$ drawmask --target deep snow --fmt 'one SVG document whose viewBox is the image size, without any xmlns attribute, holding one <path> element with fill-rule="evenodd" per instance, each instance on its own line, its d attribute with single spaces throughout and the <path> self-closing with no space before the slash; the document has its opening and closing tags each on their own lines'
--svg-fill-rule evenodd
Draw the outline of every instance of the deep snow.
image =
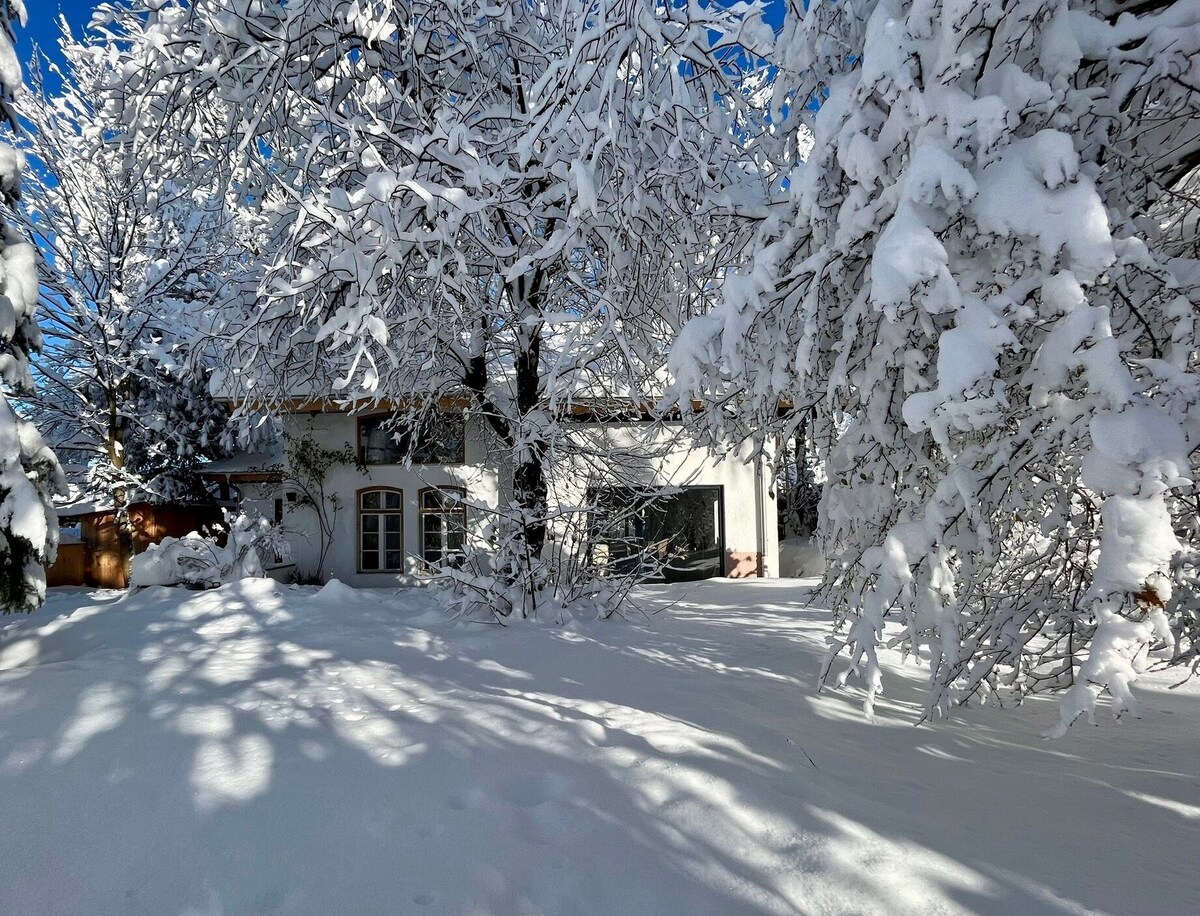
<svg viewBox="0 0 1200 916">
<path fill-rule="evenodd" d="M 1031 913 L 1194 913 L 1200 888 L 1200 690 L 1158 676 L 1141 683 L 1142 720 L 1075 727 L 1063 741 L 1039 737 L 1058 718 L 1053 702 L 968 712 L 966 719 L 913 728 L 921 669 L 900 668 L 871 725 L 862 719 L 860 692 L 813 693 L 826 620 L 795 582 L 723 581 L 642 589 L 638 602 L 663 613 L 622 622 L 501 627 L 445 622 L 424 592 L 355 591 L 335 584 L 318 591 L 251 579 L 204 594 L 155 587 L 133 595 L 56 589 L 44 610 L 0 625 L 0 910 L 7 914 L 444 913 L 448 914 Z"/>
</svg>

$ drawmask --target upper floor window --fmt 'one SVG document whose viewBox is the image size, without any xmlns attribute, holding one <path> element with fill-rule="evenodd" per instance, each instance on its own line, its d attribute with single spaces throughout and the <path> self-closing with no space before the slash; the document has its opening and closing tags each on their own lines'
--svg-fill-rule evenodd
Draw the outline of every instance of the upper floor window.
<svg viewBox="0 0 1200 916">
<path fill-rule="evenodd" d="M 387 414 L 363 417 L 358 420 L 358 435 L 361 459 L 365 465 L 400 464 L 410 459 L 413 464 L 462 464 L 465 460 L 465 420 L 462 412 L 438 412 L 426 415 L 418 424 L 391 423 L 392 416 Z"/>
<path fill-rule="evenodd" d="M 359 571 L 364 572 L 399 572 L 404 570 L 403 537 L 403 491 L 387 488 L 364 489 L 358 493 Z"/>
</svg>

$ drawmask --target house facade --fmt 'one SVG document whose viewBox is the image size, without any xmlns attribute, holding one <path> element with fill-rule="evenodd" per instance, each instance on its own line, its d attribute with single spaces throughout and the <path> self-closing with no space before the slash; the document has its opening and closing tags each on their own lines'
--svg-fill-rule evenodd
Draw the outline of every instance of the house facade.
<svg viewBox="0 0 1200 916">
<path fill-rule="evenodd" d="M 287 531 L 297 572 L 304 577 L 335 578 L 361 587 L 418 584 L 438 565 L 452 561 L 467 543 L 487 549 L 495 508 L 508 503 L 511 454 L 494 441 L 483 418 L 456 409 L 440 411 L 416 433 L 396 433 L 388 412 L 338 409 L 328 404 L 299 405 L 283 416 L 284 440 L 273 454 L 241 454 L 209 465 L 203 474 L 232 502 L 278 521 Z M 570 431 L 572 447 L 549 460 L 550 504 L 572 518 L 575 532 L 588 528 L 589 551 L 608 551 L 602 507 L 640 505 L 648 493 L 667 487 L 648 509 L 610 513 L 604 518 L 619 519 L 621 546 L 639 542 L 670 553 L 664 575 L 682 578 L 778 575 L 776 507 L 768 471 L 745 451 L 722 458 L 696 446 L 679 423 L 606 421 L 583 415 Z M 300 442 L 326 468 L 319 481 L 305 474 L 295 452 Z"/>
</svg>

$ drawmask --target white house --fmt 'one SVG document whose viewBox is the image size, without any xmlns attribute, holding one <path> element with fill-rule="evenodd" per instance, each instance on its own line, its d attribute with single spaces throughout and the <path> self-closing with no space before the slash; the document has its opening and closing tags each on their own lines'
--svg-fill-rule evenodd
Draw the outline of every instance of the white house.
<svg viewBox="0 0 1200 916">
<path fill-rule="evenodd" d="M 361 586 L 417 584 L 430 568 L 452 557 L 467 540 L 485 544 L 490 509 L 506 500 L 509 453 L 496 447 L 483 420 L 459 409 L 444 409 L 419 434 L 399 437 L 381 425 L 392 413 L 312 401 L 291 403 L 283 419 L 286 443 L 269 454 L 242 454 L 208 465 L 203 475 L 221 487 L 229 499 L 277 520 L 288 530 L 296 567 L 300 574 L 330 576 Z M 570 456 L 549 462 L 551 506 L 608 506 L 655 487 L 671 488 L 648 519 L 638 516 L 626 535 L 673 545 L 682 562 L 671 565 L 681 577 L 778 575 L 778 546 L 775 498 L 766 467 L 748 458 L 749 450 L 722 459 L 695 445 L 680 423 L 606 422 L 581 413 Z M 301 441 L 342 457 L 332 464 L 319 487 L 296 471 L 295 448 Z"/>
</svg>

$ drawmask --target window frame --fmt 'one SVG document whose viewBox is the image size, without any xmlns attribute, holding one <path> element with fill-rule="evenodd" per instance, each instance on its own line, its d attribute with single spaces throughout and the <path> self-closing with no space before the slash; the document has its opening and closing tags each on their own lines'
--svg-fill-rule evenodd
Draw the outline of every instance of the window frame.
<svg viewBox="0 0 1200 916">
<path fill-rule="evenodd" d="M 403 460 L 391 462 L 373 462 L 368 460 L 368 454 L 364 426 L 372 422 L 390 419 L 394 414 L 385 411 L 356 415 L 356 453 L 362 466 L 367 467 L 398 467 L 404 464 Z M 466 443 L 467 437 L 466 416 L 463 411 L 450 410 L 442 411 L 437 414 L 445 416 L 457 416 L 462 424 L 462 433 L 457 454 L 452 461 L 428 462 L 411 459 L 409 463 L 416 466 L 434 467 L 439 466 L 457 466 L 466 464 Z"/>
<path fill-rule="evenodd" d="M 357 490 L 355 496 L 356 539 L 355 546 L 357 572 L 361 574 L 402 574 L 407 572 L 406 565 L 404 509 L 404 492 L 402 488 L 383 486 L 369 486 Z M 395 516 L 399 518 L 401 566 L 397 568 L 384 567 L 387 552 L 385 543 L 381 541 L 378 550 L 381 567 L 373 569 L 364 568 L 363 559 L 363 538 L 364 534 L 363 519 L 365 515 L 380 517 Z M 366 494 L 375 492 L 399 494 L 399 507 L 395 509 L 382 509 L 383 499 L 379 510 L 364 510 L 363 499 Z M 382 537 L 386 537 L 386 531 L 381 527 L 377 534 Z"/>
<path fill-rule="evenodd" d="M 419 551 L 420 559 L 427 569 L 435 568 L 433 563 L 426 557 L 425 522 L 427 516 L 446 518 L 452 513 L 460 515 L 464 540 L 464 548 L 467 532 L 467 492 L 465 487 L 454 484 L 442 486 L 430 486 L 421 488 L 418 492 L 417 510 L 418 514 Z M 453 493 L 457 498 L 457 505 L 448 511 L 443 508 L 435 510 L 425 508 L 425 495 L 430 492 Z M 448 530 L 443 526 L 443 531 Z"/>
</svg>

